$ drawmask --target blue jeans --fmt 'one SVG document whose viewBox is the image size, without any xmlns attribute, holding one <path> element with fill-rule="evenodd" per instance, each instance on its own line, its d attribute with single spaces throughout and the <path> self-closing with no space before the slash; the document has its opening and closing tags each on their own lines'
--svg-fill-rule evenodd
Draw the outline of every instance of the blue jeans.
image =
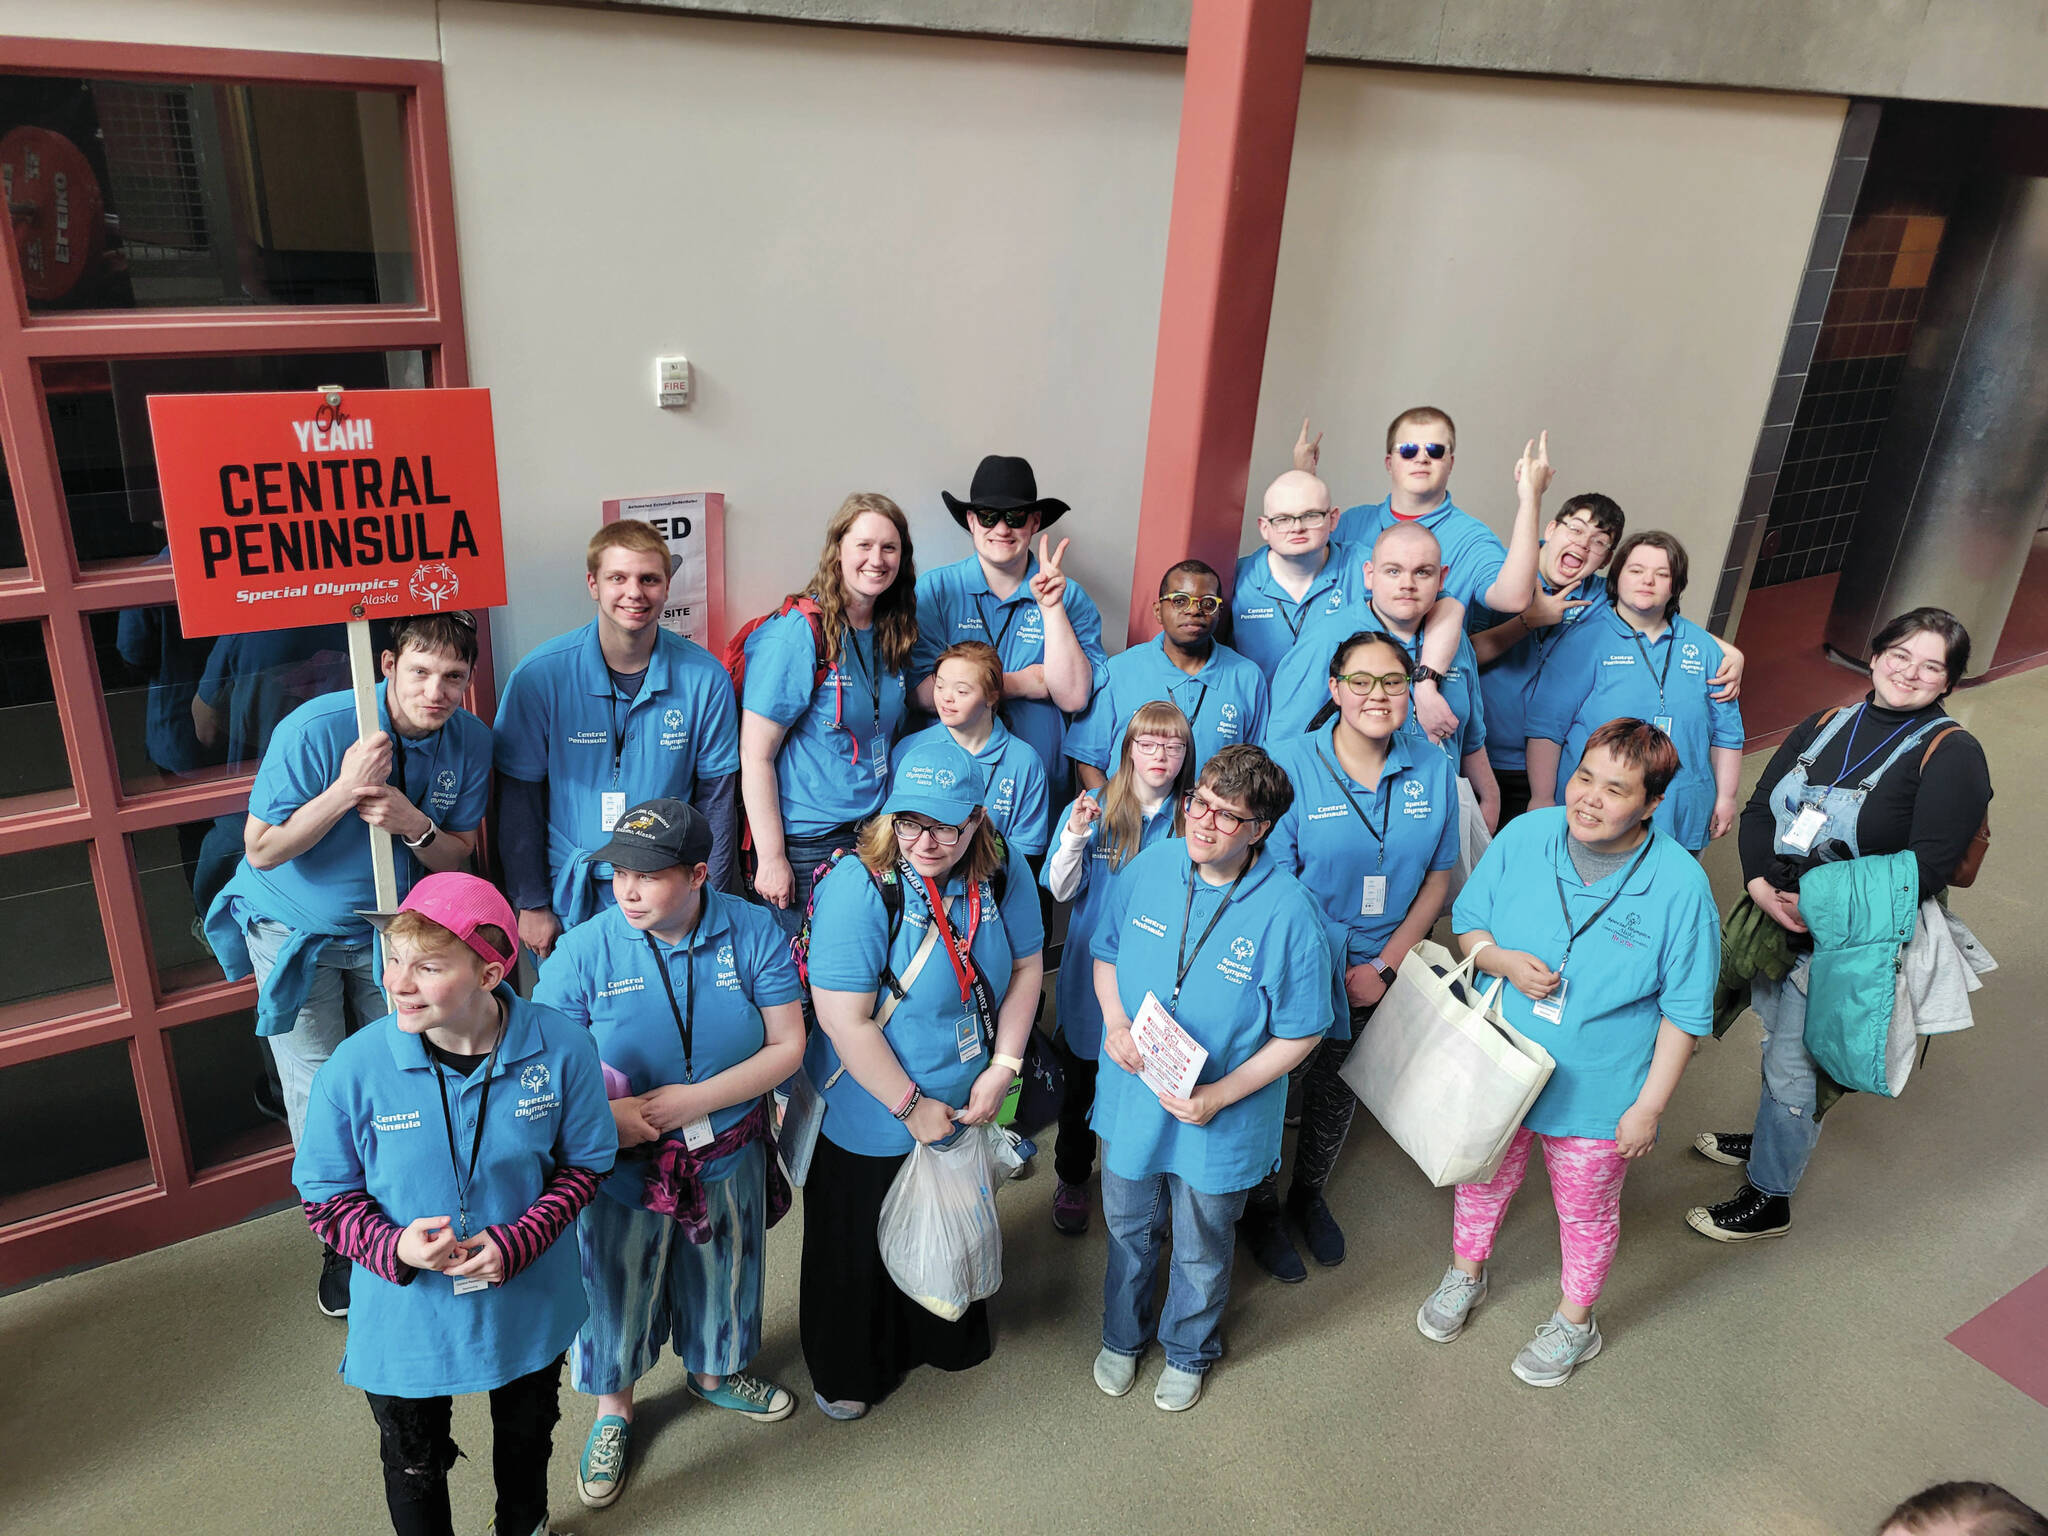
<svg viewBox="0 0 2048 1536">
<path fill-rule="evenodd" d="M 762 903 L 786 934 L 793 939 L 798 935 L 806 916 L 816 871 L 838 847 L 853 850 L 858 828 L 850 826 L 816 836 L 785 835 L 785 855 L 793 873 L 793 889 L 791 905 L 785 909 Z"/>
<path fill-rule="evenodd" d="M 1228 1296 L 1235 1251 L 1235 1231 L 1248 1191 L 1204 1195 L 1175 1174 L 1157 1173 L 1132 1181 L 1104 1167 L 1101 1176 L 1104 1221 L 1108 1237 L 1104 1295 L 1103 1347 L 1115 1353 L 1136 1359 L 1156 1336 L 1163 1345 L 1169 1365 L 1200 1375 L 1222 1354 L 1221 1318 Z M 1171 1237 L 1172 1251 L 1164 1306 L 1155 1310 L 1156 1281 L 1161 1247 Z"/>
<path fill-rule="evenodd" d="M 1815 1066 L 1803 1043 L 1807 998 L 1790 977 L 1775 983 L 1759 972 L 1752 983 L 1752 1004 L 1763 1022 L 1762 1085 L 1748 1170 L 1749 1183 L 1764 1194 L 1788 1197 L 1795 1192 L 1819 1138 L 1821 1127 L 1814 1117 L 1817 1102 Z M 1803 972 L 1810 962 L 1802 956 L 1796 969 Z"/>
<path fill-rule="evenodd" d="M 277 1067 L 292 1145 L 300 1143 L 313 1077 L 347 1035 L 391 1011 L 379 985 L 375 946 L 368 935 L 357 941 L 328 939 L 320 954 L 309 991 L 290 1032 L 269 1037 L 268 1044 Z M 292 930 L 269 918 L 255 917 L 249 923 L 245 937 L 252 968 L 259 989 L 267 979 Z"/>
</svg>

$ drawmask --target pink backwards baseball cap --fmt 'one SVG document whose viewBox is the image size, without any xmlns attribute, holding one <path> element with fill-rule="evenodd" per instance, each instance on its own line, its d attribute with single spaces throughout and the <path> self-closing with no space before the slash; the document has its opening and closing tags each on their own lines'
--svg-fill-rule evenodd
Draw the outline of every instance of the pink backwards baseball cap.
<svg viewBox="0 0 2048 1536">
<path fill-rule="evenodd" d="M 449 930 L 484 961 L 511 969 L 519 954 L 516 917 L 507 899 L 487 880 L 460 871 L 432 873 L 415 883 L 397 910 L 416 912 Z M 495 926 L 505 934 L 511 953 L 500 953 L 476 931 L 483 925 Z M 360 912 L 380 933 L 388 927 L 396 913 Z"/>
</svg>

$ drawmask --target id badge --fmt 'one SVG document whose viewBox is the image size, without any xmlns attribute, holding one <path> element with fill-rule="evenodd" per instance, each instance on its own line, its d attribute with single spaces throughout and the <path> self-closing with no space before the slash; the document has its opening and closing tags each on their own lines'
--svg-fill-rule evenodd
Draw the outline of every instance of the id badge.
<svg viewBox="0 0 2048 1536">
<path fill-rule="evenodd" d="M 453 1294 L 460 1296 L 489 1289 L 490 1282 L 479 1276 L 465 1276 L 453 1278 Z"/>
<path fill-rule="evenodd" d="M 871 763 L 874 776 L 878 779 L 886 778 L 888 770 L 889 747 L 886 735 L 876 734 L 871 741 Z"/>
<path fill-rule="evenodd" d="M 685 1147 L 692 1151 L 700 1150 L 710 1145 L 715 1138 L 715 1134 L 708 1116 L 703 1116 L 685 1124 L 681 1129 Z"/>
<path fill-rule="evenodd" d="M 982 1052 L 981 1034 L 978 1021 L 974 1015 L 968 1014 L 960 1019 L 956 1029 L 956 1041 L 958 1048 L 958 1059 L 963 1064 L 974 1061 Z"/>
<path fill-rule="evenodd" d="M 600 816 L 600 832 L 607 834 L 612 833 L 627 807 L 627 797 L 623 791 L 602 791 L 601 795 Z"/>
<path fill-rule="evenodd" d="M 1668 738 L 1673 735 L 1674 718 L 1668 715 L 1659 715 L 1652 718 L 1651 725 Z"/>
<path fill-rule="evenodd" d="M 1364 875 L 1360 916 L 1377 916 L 1383 914 L 1386 893 L 1387 879 L 1383 874 Z"/>
<path fill-rule="evenodd" d="M 1534 1003 L 1533 1012 L 1536 1017 L 1552 1024 L 1560 1024 L 1566 1003 L 1569 979 L 1560 975 L 1555 989 L 1548 997 Z"/>
<path fill-rule="evenodd" d="M 1821 806 L 1809 804 L 1801 808 L 1783 838 L 1786 847 L 1796 853 L 1804 855 L 1810 852 L 1814 842 L 1826 823 L 1828 814 Z"/>
</svg>

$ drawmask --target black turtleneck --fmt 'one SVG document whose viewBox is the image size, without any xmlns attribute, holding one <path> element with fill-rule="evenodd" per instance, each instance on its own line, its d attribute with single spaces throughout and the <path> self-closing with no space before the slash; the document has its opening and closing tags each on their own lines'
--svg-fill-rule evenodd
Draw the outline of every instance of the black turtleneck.
<svg viewBox="0 0 2048 1536">
<path fill-rule="evenodd" d="M 1981 744 L 1964 730 L 1946 738 L 1921 771 L 1928 744 L 1924 739 L 1893 763 L 1872 788 L 1856 825 L 1859 850 L 1863 856 L 1911 851 L 1919 861 L 1922 899 L 1945 887 L 1985 815 L 1992 794 L 1988 766 Z M 1744 880 L 1762 877 L 1779 889 L 1793 889 L 1808 860 L 1786 860 L 1773 854 L 1775 823 L 1769 796 L 1821 730 L 1824 710 L 1801 722 L 1777 749 L 1742 813 L 1738 837 Z M 1940 700 L 1912 713 L 1888 710 L 1866 694 L 1865 714 L 1854 734 L 1859 759 L 1903 724 L 1947 716 Z M 1851 733 L 1847 725 L 1824 748 L 1808 771 L 1808 781 L 1816 786 L 1829 784 L 1842 773 Z"/>
</svg>

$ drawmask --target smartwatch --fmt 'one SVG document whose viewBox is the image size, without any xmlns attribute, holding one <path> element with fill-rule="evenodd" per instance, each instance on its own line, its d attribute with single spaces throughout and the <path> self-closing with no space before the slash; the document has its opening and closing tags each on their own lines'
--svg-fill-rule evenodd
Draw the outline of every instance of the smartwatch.
<svg viewBox="0 0 2048 1536">
<path fill-rule="evenodd" d="M 1397 972 L 1395 968 L 1389 964 L 1382 958 L 1375 958 L 1367 962 L 1384 983 L 1390 986 L 1396 978 Z"/>
<path fill-rule="evenodd" d="M 423 850 L 435 841 L 439 830 L 430 818 L 426 831 L 419 838 L 400 838 L 408 849 L 415 851 Z"/>
<path fill-rule="evenodd" d="M 1444 680 L 1444 674 L 1433 668 L 1422 664 L 1417 664 L 1412 670 L 1412 680 L 1433 682 L 1441 686 Z"/>
</svg>

